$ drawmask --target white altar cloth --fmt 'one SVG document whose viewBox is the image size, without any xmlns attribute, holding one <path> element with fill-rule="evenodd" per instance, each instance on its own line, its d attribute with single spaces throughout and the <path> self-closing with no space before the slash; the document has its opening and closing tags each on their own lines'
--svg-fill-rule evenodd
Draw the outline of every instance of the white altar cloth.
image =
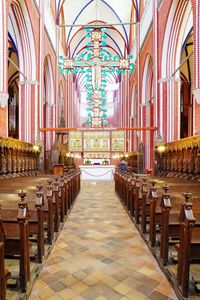
<svg viewBox="0 0 200 300">
<path fill-rule="evenodd" d="M 81 173 L 81 179 L 84 180 L 95 180 L 93 181 L 100 180 L 113 180 L 113 175 L 115 170 L 115 166 L 113 165 L 80 165 Z"/>
</svg>

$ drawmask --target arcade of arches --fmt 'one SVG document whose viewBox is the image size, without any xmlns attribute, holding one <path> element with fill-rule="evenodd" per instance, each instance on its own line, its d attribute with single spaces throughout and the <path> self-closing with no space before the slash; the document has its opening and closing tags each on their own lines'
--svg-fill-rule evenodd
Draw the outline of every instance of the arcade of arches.
<svg viewBox="0 0 200 300">
<path fill-rule="evenodd" d="M 200 179 L 200 0 L 38 0 L 0 0 L 0 233 L 0 299 L 61 299 L 181 299 L 185 298 L 200 299 L 200 257 L 199 253 L 200 235 L 198 231 L 200 204 L 198 183 Z M 20 189 L 27 191 L 19 193 L 20 203 L 17 194 Z"/>
</svg>

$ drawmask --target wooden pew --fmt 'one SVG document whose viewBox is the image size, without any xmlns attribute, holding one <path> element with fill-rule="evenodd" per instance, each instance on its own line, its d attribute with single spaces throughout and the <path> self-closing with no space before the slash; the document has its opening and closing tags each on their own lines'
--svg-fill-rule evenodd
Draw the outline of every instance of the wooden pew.
<svg viewBox="0 0 200 300">
<path fill-rule="evenodd" d="M 190 264 L 192 260 L 200 260 L 200 227 L 195 227 L 196 219 L 193 213 L 192 207 L 192 203 L 187 203 L 182 206 L 180 217 L 180 242 L 178 246 L 177 244 L 178 256 L 177 281 L 178 286 L 183 296 L 184 297 L 188 297 L 189 293 L 190 271 Z"/>
<path fill-rule="evenodd" d="M 54 230 L 55 232 L 59 232 L 60 226 L 60 208 L 59 191 L 59 185 L 58 178 L 55 178 L 55 182 L 53 184 L 53 188 L 54 204 Z"/>
<path fill-rule="evenodd" d="M 141 182 L 143 181 L 143 178 L 139 178 L 138 176 L 134 176 L 130 174 L 126 173 L 126 174 L 116 170 L 115 175 L 115 189 L 118 196 L 121 200 L 121 201 L 129 213 L 136 225 L 140 223 L 141 214 L 142 198 L 142 186 Z M 145 178 L 144 181 L 146 180 Z"/>
<path fill-rule="evenodd" d="M 163 188 L 163 194 L 160 201 L 158 201 L 158 197 L 150 201 L 150 212 L 151 210 L 150 219 L 150 242 L 152 247 L 156 246 L 155 245 L 156 237 L 156 225 L 160 225 L 161 231 L 160 259 L 165 266 L 168 261 L 169 237 L 179 239 L 180 235 L 179 230 L 180 224 L 179 217 L 179 213 L 181 205 L 185 202 L 187 203 L 191 197 L 191 193 L 183 193 L 185 199 L 181 199 L 181 197 L 171 197 L 171 202 L 168 192 L 168 187 L 165 185 Z M 194 203 L 195 209 L 196 214 L 200 214 L 200 207 L 198 198 L 196 198 Z M 156 211 L 156 206 L 160 203 L 162 212 L 160 216 L 160 210 Z M 198 192 L 196 189 L 196 195 Z M 176 192 L 178 190 L 175 188 Z M 195 187 L 193 190 L 195 191 Z"/>
<path fill-rule="evenodd" d="M 146 233 L 147 221 L 147 216 L 149 215 L 149 211 L 150 203 L 148 198 L 147 200 L 147 192 L 148 194 L 147 186 L 146 178 L 145 180 L 143 179 L 142 185 L 142 189 L 141 191 L 142 195 L 142 199 L 141 216 L 141 233 L 144 234 Z"/>
<path fill-rule="evenodd" d="M 138 177 L 133 176 L 130 174 L 126 173 L 126 174 L 116 170 L 115 175 L 115 188 L 116 192 L 122 203 L 125 207 L 129 213 L 131 218 L 136 217 L 132 220 L 136 220 L 136 223 L 138 223 L 139 213 L 139 202 L 138 204 L 139 198 L 139 193 L 140 183 Z"/>
<path fill-rule="evenodd" d="M 59 232 L 60 228 L 61 212 L 60 206 L 59 189 L 59 177 L 53 177 L 47 180 L 48 184 L 45 191 L 43 184 L 46 184 L 46 179 L 42 184 L 41 182 L 37 184 L 38 191 L 38 195 L 41 197 L 44 204 L 44 221 L 46 225 L 47 229 L 47 240 L 49 244 L 52 244 L 54 236 L 54 232 Z M 28 203 L 30 204 L 30 200 Z"/>
<path fill-rule="evenodd" d="M 50 178 L 47 181 L 48 185 L 46 186 L 46 190 L 41 190 L 43 189 L 43 185 L 41 182 L 37 184 L 38 192 L 44 204 L 43 208 L 44 212 L 44 226 L 47 227 L 47 240 L 48 244 L 52 244 L 54 236 L 54 213 L 53 194 L 53 188 L 52 184 L 53 180 L 54 179 Z M 30 204 L 30 200 L 29 199 L 28 204 Z"/>
<path fill-rule="evenodd" d="M 48 184 L 47 189 L 46 191 L 41 190 L 43 189 L 43 184 L 38 182 L 37 187 L 38 189 L 40 194 L 43 199 L 44 203 L 44 220 L 46 221 L 47 225 L 47 238 L 49 243 L 52 244 L 53 239 L 54 235 L 54 232 L 59 232 L 60 228 L 60 223 L 62 218 L 61 213 L 61 207 L 60 202 L 61 204 L 60 195 L 61 197 L 60 190 L 59 181 L 59 177 L 55 176 L 57 177 L 51 177 L 53 178 L 47 180 Z"/>
<path fill-rule="evenodd" d="M 156 208 L 158 197 L 157 191 L 157 187 L 153 184 L 151 189 L 150 190 L 149 196 L 150 204 L 150 223 L 149 236 L 149 240 L 152 247 L 156 246 L 155 245 L 156 239 L 156 225 L 160 222 L 156 222 Z"/>
<path fill-rule="evenodd" d="M 130 177 L 128 181 L 127 190 L 127 211 L 129 212 L 131 219 L 134 215 L 134 202 L 133 195 L 134 191 L 135 179 L 134 177 Z"/>
<path fill-rule="evenodd" d="M 155 245 L 156 239 L 156 229 L 158 226 L 161 227 L 162 203 L 161 205 L 162 199 L 162 198 L 168 191 L 168 186 L 166 185 L 161 188 L 156 185 L 156 181 L 152 181 L 151 184 L 150 191 L 146 199 L 144 194 L 145 201 L 143 201 L 142 212 L 142 221 L 143 225 L 142 228 L 144 233 L 146 230 L 147 219 L 147 215 L 146 211 L 148 211 L 150 205 L 150 215 L 149 236 L 149 240 L 152 247 L 156 246 Z M 176 215 L 178 215 L 178 211 L 180 210 L 181 203 L 183 203 L 183 200 L 181 200 L 180 195 L 177 197 L 172 197 L 174 206 L 177 206 L 178 203 L 178 208 L 176 208 Z M 163 189 L 163 193 L 161 194 L 162 188 Z"/>
<path fill-rule="evenodd" d="M 134 215 L 135 223 L 138 224 L 140 223 L 140 209 L 141 199 L 142 201 L 141 196 L 142 198 L 141 193 L 141 188 L 140 179 L 136 176 L 134 188 L 133 194 L 134 210 Z"/>
<path fill-rule="evenodd" d="M 65 173 L 64 176 L 64 180 L 65 196 L 65 212 L 67 216 L 68 214 L 70 209 L 70 205 L 69 190 L 69 182 L 68 184 L 69 179 L 67 173 Z"/>
<path fill-rule="evenodd" d="M 1 238 L 0 242 L 4 243 L 5 249 L 5 255 L 11 256 L 15 256 L 19 257 L 20 262 L 19 273 L 20 288 L 22 292 L 26 292 L 28 285 L 30 281 L 30 261 L 29 250 L 30 246 L 28 237 L 29 233 L 28 213 L 26 207 L 26 203 L 21 203 L 20 201 L 19 206 L 18 215 L 16 221 L 13 220 L 7 223 L 3 223 L 0 219 L 0 225 L 2 229 L 4 234 L 0 238 Z"/>
<path fill-rule="evenodd" d="M 29 237 L 36 236 L 37 246 L 37 251 L 36 255 L 39 262 L 42 262 L 43 259 L 45 254 L 44 251 L 44 212 L 43 208 L 44 204 L 43 199 L 41 192 L 38 191 L 36 197 L 35 208 L 37 209 L 30 209 L 28 208 L 28 204 L 25 200 L 26 195 L 27 194 L 22 191 L 19 195 L 21 199 L 21 203 L 25 203 L 26 205 L 26 209 L 28 214 L 29 222 L 28 230 L 29 232 Z M 18 213 L 18 209 L 13 207 L 14 208 L 9 208 L 3 207 L 5 208 L 1 208 L 2 219 L 3 225 L 8 226 L 8 224 L 11 224 L 16 221 Z"/>
<path fill-rule="evenodd" d="M 124 186 L 125 174 L 122 174 L 121 172 L 120 177 L 120 187 L 118 188 L 120 188 L 119 192 L 120 198 L 123 204 L 124 202 L 124 190 L 125 192 Z"/>
<path fill-rule="evenodd" d="M 59 190 L 60 206 L 60 221 L 63 223 L 65 220 L 65 215 L 66 217 L 65 210 L 65 196 L 64 192 L 65 194 L 64 180 L 64 176 L 62 176 L 64 175 L 60 176 L 59 186 L 60 192 Z"/>
<path fill-rule="evenodd" d="M 50 196 L 51 192 L 49 190 L 48 200 L 47 198 L 47 194 L 44 190 L 44 219 L 47 224 L 48 234 L 48 241 L 51 245 L 53 236 L 52 229 L 52 206 L 51 204 L 53 196 L 54 208 L 54 228 L 57 233 L 60 229 L 60 224 L 65 218 L 69 210 L 69 206 L 71 207 L 77 195 L 80 188 L 80 171 L 76 171 L 70 174 L 65 174 L 64 183 L 64 189 L 63 186 L 63 180 L 61 178 L 62 184 L 60 188 L 59 177 L 51 177 L 49 185 L 51 185 L 53 178 L 58 183 L 54 184 L 55 191 L 53 191 L 53 195 Z M 33 197 L 34 190 L 31 189 L 29 194 L 27 198 L 27 201 L 29 205 L 33 206 Z M 37 188 L 41 191 L 43 187 L 42 183 L 38 183 Z M 46 184 L 46 176 L 43 179 L 43 184 Z M 18 186 L 16 184 L 16 189 Z M 1 192 L 1 187 L 0 190 Z M 45 227 L 46 229 L 46 224 Z M 49 227 L 50 224 L 50 229 Z"/>
<path fill-rule="evenodd" d="M 115 190 L 115 191 L 119 198 L 120 196 L 120 172 L 117 170 L 115 170 L 114 176 Z"/>
<path fill-rule="evenodd" d="M 33 230 L 31 220 L 28 225 L 28 214 L 33 217 L 37 218 L 36 224 L 40 231 L 44 231 L 44 220 L 46 215 L 44 210 L 54 206 L 55 213 L 51 208 L 51 215 L 48 214 L 47 222 L 48 224 L 47 231 L 48 229 L 48 242 L 52 243 L 54 233 L 52 229 L 54 224 L 59 229 L 58 221 L 63 221 L 69 210 L 69 204 L 71 208 L 80 189 L 80 170 L 67 175 L 61 179 L 61 184 L 59 184 L 57 179 L 54 185 L 54 191 L 52 191 L 52 181 L 49 180 L 46 192 L 42 191 L 42 187 L 39 183 L 37 194 L 36 192 L 36 205 L 37 209 L 33 210 L 33 190 L 30 196 L 28 203 L 22 200 L 21 203 L 23 210 L 27 212 L 23 214 L 21 208 L 16 220 L 5 220 L 5 207 L 3 208 L 4 222 L 2 225 L 7 234 L 5 240 L 6 255 L 17 256 L 21 253 L 25 253 L 20 258 L 20 287 L 23 293 L 26 291 L 30 278 L 30 267 L 29 246 L 28 237 L 29 233 L 36 234 Z M 40 225 L 38 226 L 39 216 L 36 212 L 42 203 L 43 216 L 40 220 Z M 42 242 L 40 238 L 37 239 L 38 245 L 38 249 L 42 249 L 42 245 L 44 245 L 44 238 Z M 42 252 L 37 254 L 41 257 L 43 256 Z M 54 216 L 56 222 L 54 222 L 52 216 Z M 53 205 L 53 195 L 55 203 Z M 24 228 L 23 233 L 21 232 L 25 226 L 26 230 Z M 10 218 L 13 212 L 11 210 Z M 24 239 L 20 240 L 23 235 Z M 10 210 L 13 208 L 9 207 L 8 209 Z M 26 245 L 27 253 L 24 245 Z M 45 176 L 43 180 L 46 180 Z M 62 215 L 60 214 L 62 209 Z"/>
<path fill-rule="evenodd" d="M 0 242 L 0 299 L 5 300 L 6 290 L 6 282 L 5 273 L 4 256 L 4 243 L 2 242 Z M 4 232 L 1 233 L 4 234 Z M 1 227 L 0 229 L 1 231 Z"/>
<path fill-rule="evenodd" d="M 179 211 L 181 206 L 180 202 L 177 208 L 176 203 L 172 202 L 171 204 L 170 195 L 168 192 L 169 187 L 168 186 L 164 186 L 164 190 L 165 190 L 161 199 L 161 208 L 162 212 L 161 217 L 161 231 L 160 252 L 160 258 L 163 264 L 163 265 L 167 265 L 168 261 L 169 249 L 169 238 L 178 239 L 180 238 L 180 225 L 179 214 L 178 209 Z M 188 202 L 191 197 L 191 193 L 183 193 L 184 198 L 183 202 L 182 206 L 183 204 Z M 172 212 L 172 205 L 174 210 Z"/>
<path fill-rule="evenodd" d="M 4 260 L 4 243 L 2 242 L 0 242 L 0 299 L 5 300 L 6 298 L 6 289 L 7 281 L 11 274 L 5 267 Z M 1 238 L 0 239 L 1 241 L 5 239 L 4 232 L 1 220 L 0 221 L 0 234 Z"/>
<path fill-rule="evenodd" d="M 171 191 L 172 196 L 170 197 L 167 184 L 163 186 L 163 181 L 159 181 L 157 185 L 155 181 L 151 182 L 151 187 L 149 180 L 146 182 L 144 181 L 141 186 L 142 198 L 142 202 L 138 201 L 139 197 L 135 197 L 135 193 L 134 189 L 136 180 L 134 180 L 133 197 L 134 209 L 138 211 L 135 215 L 139 225 L 141 221 L 141 234 L 146 233 L 147 218 L 150 213 L 149 234 L 149 239 L 151 248 L 156 254 L 157 249 L 153 250 L 156 240 L 156 230 L 159 224 L 161 231 L 160 260 L 164 266 L 166 265 L 168 260 L 169 244 L 169 239 L 172 238 L 180 239 L 180 244 L 176 246 L 178 253 L 178 271 L 177 278 L 179 289 L 183 297 L 187 297 L 189 294 L 189 273 L 191 260 L 200 260 L 200 204 L 198 199 L 199 193 L 199 184 L 195 184 L 191 187 L 184 179 L 180 182 L 176 180 L 172 180 Z M 131 187 L 130 180 L 116 171 L 115 181 L 115 189 L 122 202 L 127 205 L 127 210 L 130 211 L 131 198 L 130 195 Z M 191 197 L 191 193 L 183 193 L 184 197 L 181 196 L 183 192 L 188 190 L 189 188 L 195 195 L 193 206 L 194 214 L 197 219 L 194 227 L 193 223 L 194 216 L 190 213 L 189 202 Z M 140 210 L 142 206 L 141 220 L 140 218 Z M 165 182 L 169 183 L 171 179 L 169 178 Z M 147 242 L 147 236 L 145 236 L 146 240 Z M 126 192 L 124 189 L 126 186 Z M 180 208 L 182 209 L 180 214 Z M 150 189 L 149 194 L 148 189 Z M 157 258 L 159 260 L 158 255 Z"/>
<path fill-rule="evenodd" d="M 168 261 L 169 245 L 169 216 L 171 208 L 172 208 L 170 200 L 170 196 L 168 192 L 167 185 L 165 191 L 165 192 L 163 196 L 162 195 L 161 204 L 162 215 L 161 218 L 161 234 L 160 253 L 160 257 L 163 264 L 164 265 L 166 265 Z"/>
<path fill-rule="evenodd" d="M 8 192 L 12 191 L 13 193 L 17 193 L 18 191 L 18 189 L 20 189 L 24 187 L 28 193 L 26 199 L 28 206 L 29 209 L 31 210 L 35 209 L 36 193 L 36 188 L 34 191 L 32 184 L 31 179 L 30 177 L 29 181 L 23 182 L 23 183 L 16 181 L 16 179 L 13 180 L 14 184 L 13 183 L 11 188 L 10 186 L 10 191 Z M 5 187 L 0 186 L 1 202 L 2 206 L 7 208 L 11 208 L 16 206 L 17 205 L 17 201 L 15 199 L 14 201 L 12 196 L 9 202 L 9 199 L 6 193 Z M 38 192 L 41 192 L 43 187 L 41 183 L 37 183 L 37 186 Z M 45 202 L 44 205 L 45 203 L 44 209 L 45 213 L 49 211 L 48 206 Z M 4 193 L 5 195 L 5 201 L 4 198 Z M 44 180 L 46 181 L 46 177 Z M 28 186 L 26 185 L 28 182 Z M 31 183 L 31 187 L 30 185 Z"/>
<path fill-rule="evenodd" d="M 48 180 L 47 192 L 46 195 L 47 199 L 47 203 L 48 211 L 46 212 L 47 230 L 47 240 L 49 244 L 52 244 L 54 237 L 53 219 L 53 193 L 52 180 Z"/>
</svg>

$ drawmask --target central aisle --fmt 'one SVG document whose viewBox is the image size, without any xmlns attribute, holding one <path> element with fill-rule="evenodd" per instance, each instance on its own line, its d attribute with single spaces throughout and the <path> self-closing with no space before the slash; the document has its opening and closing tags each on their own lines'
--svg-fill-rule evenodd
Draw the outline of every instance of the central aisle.
<svg viewBox="0 0 200 300">
<path fill-rule="evenodd" d="M 80 194 L 74 207 L 38 279 L 35 284 L 29 300 L 36 300 L 40 299 L 57 300 L 69 299 L 78 300 L 105 300 L 132 299 L 136 300 L 145 299 L 159 300 L 172 299 L 177 299 L 169 283 L 158 267 L 156 262 L 127 215 L 114 192 L 114 182 L 83 182 Z"/>
</svg>

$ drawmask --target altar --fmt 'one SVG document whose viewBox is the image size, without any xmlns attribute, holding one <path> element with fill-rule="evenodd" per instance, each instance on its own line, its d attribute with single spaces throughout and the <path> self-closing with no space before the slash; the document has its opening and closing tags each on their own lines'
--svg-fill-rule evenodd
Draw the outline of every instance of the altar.
<svg viewBox="0 0 200 300">
<path fill-rule="evenodd" d="M 123 155 L 125 150 L 125 139 L 126 135 L 125 131 L 121 130 L 110 130 L 106 129 L 89 129 L 70 131 L 69 134 L 69 155 L 74 155 L 76 165 L 82 170 L 81 180 L 113 180 L 113 175 L 115 171 L 115 164 L 117 165 L 116 159 L 120 159 L 120 155 Z"/>
<path fill-rule="evenodd" d="M 115 171 L 115 166 L 113 165 L 80 165 L 81 173 L 81 179 L 84 180 L 95 180 L 93 181 L 102 180 L 113 180 L 113 175 Z"/>
</svg>

